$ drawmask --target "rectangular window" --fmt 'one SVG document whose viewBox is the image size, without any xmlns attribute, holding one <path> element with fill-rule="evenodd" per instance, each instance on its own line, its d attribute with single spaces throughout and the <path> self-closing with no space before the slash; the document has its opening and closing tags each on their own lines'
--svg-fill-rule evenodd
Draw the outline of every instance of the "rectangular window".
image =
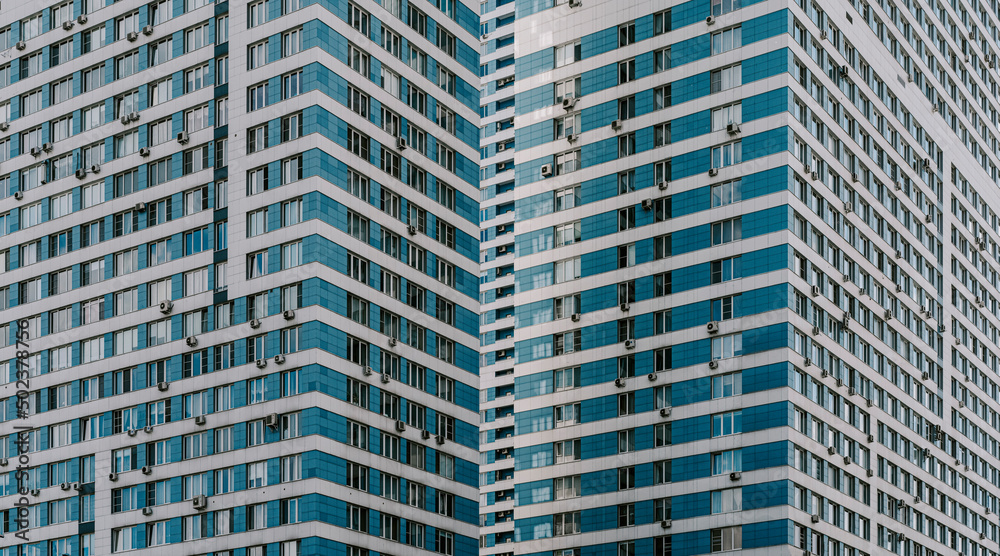
<svg viewBox="0 0 1000 556">
<path fill-rule="evenodd" d="M 581 42 L 578 40 L 555 47 L 554 53 L 554 67 L 557 68 L 564 66 L 577 61 L 581 59 Z"/>
<path fill-rule="evenodd" d="M 367 76 L 369 72 L 369 55 L 365 52 L 361 50 L 356 46 L 352 44 L 348 44 L 348 57 L 347 62 L 348 66 L 355 71 L 365 76 Z"/>
<path fill-rule="evenodd" d="M 573 172 L 579 169 L 580 151 L 577 150 L 556 155 L 555 159 L 556 169 L 556 174 L 560 175 Z"/>
<path fill-rule="evenodd" d="M 719 283 L 730 280 L 741 278 L 741 271 L 740 256 L 719 260 L 711 262 L 711 284 Z"/>
<path fill-rule="evenodd" d="M 248 111 L 254 111 L 262 108 L 267 105 L 268 87 L 268 83 L 266 82 L 248 88 L 247 95 Z"/>
<path fill-rule="evenodd" d="M 712 119 L 713 131 L 725 130 L 729 124 L 738 124 L 742 123 L 742 105 L 740 102 L 712 110 Z"/>
<path fill-rule="evenodd" d="M 742 217 L 738 217 L 713 223 L 712 226 L 712 245 L 720 245 L 734 241 L 738 241 L 742 239 Z"/>
<path fill-rule="evenodd" d="M 712 54 L 720 54 L 743 46 L 743 29 L 739 26 L 714 33 L 712 33 Z"/>
<path fill-rule="evenodd" d="M 729 358 L 742 355 L 742 333 L 737 333 L 712 338 L 712 356 L 713 360 Z"/>
<path fill-rule="evenodd" d="M 712 415 L 712 438 L 742 433 L 742 410 L 735 411 Z"/>
<path fill-rule="evenodd" d="M 711 193 L 711 205 L 713 208 L 734 203 L 741 201 L 741 180 L 737 179 L 712 186 Z"/>
<path fill-rule="evenodd" d="M 710 76 L 711 92 L 715 93 L 730 89 L 742 85 L 742 78 L 741 65 L 737 64 L 732 66 L 712 71 Z M 730 0 L 738 2 L 740 0 Z"/>
<path fill-rule="evenodd" d="M 282 78 L 282 99 L 288 99 L 299 95 L 302 91 L 302 80 L 303 74 L 301 70 L 281 76 Z"/>
<path fill-rule="evenodd" d="M 712 395 L 713 399 L 736 396 L 742 395 L 742 372 L 735 372 L 713 377 L 712 380 Z"/>
<path fill-rule="evenodd" d="M 732 526 L 711 530 L 711 549 L 712 553 L 739 550 L 742 548 L 742 531 L 741 526 Z M 737 3 L 739 0 L 732 0 Z"/>
</svg>

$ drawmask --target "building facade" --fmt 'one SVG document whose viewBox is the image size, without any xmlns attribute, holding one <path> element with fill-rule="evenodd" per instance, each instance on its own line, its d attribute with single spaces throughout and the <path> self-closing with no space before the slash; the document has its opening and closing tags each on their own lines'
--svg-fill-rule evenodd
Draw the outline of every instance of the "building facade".
<svg viewBox="0 0 1000 556">
<path fill-rule="evenodd" d="M 487 364 L 514 377 L 513 399 L 488 406 L 489 435 L 514 432 L 484 453 L 483 468 L 499 484 L 485 493 L 483 554 L 662 556 L 739 551 L 752 554 L 997 554 L 997 420 L 998 226 L 996 68 L 998 6 L 993 2 L 808 2 L 697 0 L 676 3 L 540 0 L 516 2 L 514 154 L 513 359 L 498 363 L 510 342 L 483 349 Z M 488 401 L 509 393 L 508 383 L 484 373 Z"/>
<path fill-rule="evenodd" d="M 104 555 L 128 552 L 240 556 L 468 554 L 477 550 L 478 440 L 478 18 L 473 3 L 445 0 L 411 5 L 397 0 L 272 0 L 232 3 L 197 0 L 80 0 L 42 7 L 36 3 L 6 3 L 0 18 L 0 349 L 2 383 L 0 485 L 4 556 Z M 19 458 L 26 458 L 29 471 L 16 475 Z M 23 455 L 15 427 L 25 427 Z M 28 339 L 16 344 L 22 323 Z"/>
<path fill-rule="evenodd" d="M 480 485 L 483 508 L 480 517 L 480 547 L 486 549 L 485 539 L 499 538 L 501 543 L 513 537 L 513 497 L 504 504 L 495 502 L 511 494 L 514 477 L 513 449 L 514 445 L 513 411 L 514 375 L 514 252 L 515 224 L 514 201 L 514 79 L 514 35 L 515 1 L 490 1 L 481 4 L 481 105 L 482 127 L 480 188 L 481 250 L 480 254 L 481 352 L 480 356 L 481 382 Z M 512 545 L 504 545 L 509 553 Z"/>
</svg>

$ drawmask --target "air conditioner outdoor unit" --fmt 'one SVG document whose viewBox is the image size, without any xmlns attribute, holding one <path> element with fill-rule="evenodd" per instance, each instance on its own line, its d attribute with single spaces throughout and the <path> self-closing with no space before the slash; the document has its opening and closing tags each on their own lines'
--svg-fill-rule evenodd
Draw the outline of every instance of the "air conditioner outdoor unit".
<svg viewBox="0 0 1000 556">
<path fill-rule="evenodd" d="M 9 128 L 9 123 L 7 122 L 0 122 L 0 131 L 7 131 Z"/>
<path fill-rule="evenodd" d="M 21 191 L 15 191 L 14 195 L 14 199 L 19 201 L 23 199 L 23 192 Z"/>
<path fill-rule="evenodd" d="M 75 171 L 76 178 L 81 179 L 85 179 L 87 175 L 87 171 L 83 168 L 80 168 Z"/>
<path fill-rule="evenodd" d="M 569 143 L 573 143 L 575 142 L 577 138 L 575 134 L 571 133 L 570 133 L 566 135 L 566 138 Z"/>
<path fill-rule="evenodd" d="M 151 149 L 148 147 L 143 147 L 139 149 L 139 153 L 141 157 L 148 157 L 151 153 Z"/>
<path fill-rule="evenodd" d="M 717 168 L 710 168 L 708 172 L 708 173 L 710 177 L 714 177 L 718 175 L 719 169 Z"/>
<path fill-rule="evenodd" d="M 506 147 L 506 143 L 498 143 L 497 146 L 497 150 L 498 152 L 505 151 Z"/>
<path fill-rule="evenodd" d="M 77 491 L 81 490 L 81 486 L 79 482 L 73 482 L 72 485 L 73 490 Z"/>
<path fill-rule="evenodd" d="M 668 519 L 667 520 L 663 520 L 660 522 L 661 528 L 666 529 L 671 528 L 672 526 L 672 520 Z"/>
<path fill-rule="evenodd" d="M 137 121 L 141 118 L 138 112 L 131 112 L 128 116 L 130 121 Z"/>
<path fill-rule="evenodd" d="M 444 445 L 446 438 L 442 435 L 437 435 L 436 438 L 436 443 L 440 445 Z"/>
<path fill-rule="evenodd" d="M 272 429 L 276 429 L 280 425 L 280 421 L 278 413 L 273 413 L 268 415 L 265 419 L 265 424 Z"/>
<path fill-rule="evenodd" d="M 295 317 L 295 311 L 290 309 L 288 310 L 283 311 L 283 318 L 286 320 L 293 320 Z"/>
<path fill-rule="evenodd" d="M 191 336 L 186 338 L 186 342 L 187 346 L 192 347 L 194 347 L 198 345 L 198 341 L 196 337 L 195 336 Z"/>
<path fill-rule="evenodd" d="M 129 429 L 127 432 L 128 436 L 132 437 L 136 436 L 136 435 L 138 431 L 134 429 Z"/>
<path fill-rule="evenodd" d="M 613 130 L 617 130 L 616 131 L 621 129 L 621 121 L 616 119 L 611 122 L 611 126 Z"/>
<path fill-rule="evenodd" d="M 118 480 L 118 473 L 114 472 L 111 472 L 108 477 L 110 481 L 115 482 Z"/>
<path fill-rule="evenodd" d="M 711 360 L 709 363 L 709 368 L 713 370 L 717 369 L 719 365 L 718 361 L 716 360 Z"/>
<path fill-rule="evenodd" d="M 82 25 L 87 23 L 88 19 L 87 15 L 83 14 L 81 14 L 77 19 L 77 23 L 81 24 Z"/>
<path fill-rule="evenodd" d="M 541 175 L 544 177 L 549 177 L 553 175 L 552 165 L 550 164 L 546 164 L 541 166 Z"/>
<path fill-rule="evenodd" d="M 562 107 L 567 110 L 572 109 L 576 104 L 578 99 L 575 97 L 567 97 L 562 100 Z"/>
<path fill-rule="evenodd" d="M 177 142 L 181 144 L 185 144 L 189 142 L 189 136 L 187 132 L 186 131 L 182 131 L 177 134 Z"/>
<path fill-rule="evenodd" d="M 812 285 L 811 288 L 811 295 L 814 297 L 819 296 L 821 292 L 819 286 L 817 285 Z"/>
<path fill-rule="evenodd" d="M 134 32 L 129 32 L 126 37 L 129 42 L 135 42 L 138 38 L 138 33 Z"/>
<path fill-rule="evenodd" d="M 201 426 L 201 425 L 205 425 L 207 423 L 207 419 L 205 415 L 200 415 L 195 417 L 195 424 Z"/>
<path fill-rule="evenodd" d="M 731 123 L 727 125 L 727 132 L 730 134 L 737 134 L 741 131 L 740 127 L 738 123 Z"/>
<path fill-rule="evenodd" d="M 828 449 L 828 454 L 831 455 L 835 454 L 836 452 L 836 448 L 833 446 L 829 446 Z"/>
<path fill-rule="evenodd" d="M 843 460 L 845 465 L 850 465 L 852 462 L 852 458 L 851 460 L 850 456 L 844 456 Z"/>
<path fill-rule="evenodd" d="M 267 364 L 267 360 L 262 358 L 261 359 L 257 359 L 255 360 L 255 364 L 257 368 L 265 368 Z"/>
<path fill-rule="evenodd" d="M 730 476 L 731 481 L 736 481 L 741 479 L 741 472 L 732 472 L 731 471 Z"/>
<path fill-rule="evenodd" d="M 144 35 L 148 36 L 152 35 L 154 31 L 154 27 L 151 25 L 147 25 L 143 27 L 142 32 Z"/>
<path fill-rule="evenodd" d="M 623 387 L 626 385 L 626 381 L 622 378 L 621 379 L 620 377 L 615 379 L 614 383 L 616 387 Z"/>
<path fill-rule="evenodd" d="M 120 122 L 124 125 L 128 125 L 129 124 L 131 120 L 127 117 L 129 116 L 123 116 L 120 118 Z"/>
<path fill-rule="evenodd" d="M 629 339 L 625 341 L 625 348 L 628 349 L 634 349 L 635 347 L 635 340 L 633 339 Z"/>
<path fill-rule="evenodd" d="M 142 515 L 147 516 L 151 516 L 153 513 L 153 508 L 151 507 L 146 507 L 142 508 Z"/>
<path fill-rule="evenodd" d="M 399 341 L 395 338 L 390 337 L 388 343 L 390 347 L 395 347 Z"/>
<path fill-rule="evenodd" d="M 711 15 L 706 18 L 706 24 L 708 25 L 712 25 L 714 24 L 716 20 L 715 16 L 714 16 Z"/>
<path fill-rule="evenodd" d="M 571 314 L 571 319 L 573 322 L 577 322 L 579 321 L 581 316 L 580 313 L 575 313 Z"/>
<path fill-rule="evenodd" d="M 142 202 L 138 202 L 135 206 L 135 210 L 138 212 L 143 212 L 147 209 L 146 203 Z"/>
<path fill-rule="evenodd" d="M 663 407 L 665 408 L 661 408 L 659 413 L 661 417 L 667 417 L 671 416 L 672 410 L 672 408 L 668 407 Z"/>
<path fill-rule="evenodd" d="M 170 313 L 173 307 L 173 302 L 168 300 L 169 301 L 164 301 L 159 304 L 159 309 L 161 313 L 166 314 Z"/>
<path fill-rule="evenodd" d="M 157 387 L 159 391 L 167 391 L 169 388 L 169 382 L 163 381 L 157 383 Z"/>
<path fill-rule="evenodd" d="M 853 203 L 846 201 L 844 204 L 844 212 L 849 214 L 849 213 L 853 212 Z"/>
<path fill-rule="evenodd" d="M 653 382 L 657 380 L 657 376 L 655 372 L 653 372 L 647 374 L 647 379 L 651 382 Z"/>
<path fill-rule="evenodd" d="M 71 21 L 67 21 L 63 22 L 62 27 L 65 31 L 69 31 L 73 29 L 74 23 Z"/>
<path fill-rule="evenodd" d="M 153 470 L 152 466 L 148 465 L 147 466 L 143 466 L 141 469 L 142 474 L 146 475 L 150 475 L 151 474 Z"/>
<path fill-rule="evenodd" d="M 252 329 L 257 329 L 261 326 L 261 322 L 260 319 L 254 318 L 255 319 L 251 319 L 249 324 Z"/>
<path fill-rule="evenodd" d="M 277 354 L 274 358 L 275 363 L 280 365 L 285 363 L 285 355 L 281 354 Z"/>
<path fill-rule="evenodd" d="M 848 74 L 849 70 L 849 66 L 847 65 L 842 65 L 839 69 L 839 73 L 841 77 L 846 77 Z"/>
<path fill-rule="evenodd" d="M 669 186 L 669 182 L 665 181 L 662 181 L 657 184 L 658 189 L 662 191 L 666 191 L 667 190 Z"/>
<path fill-rule="evenodd" d="M 706 328 L 708 333 L 713 334 L 718 332 L 719 330 L 719 323 L 714 321 L 712 322 L 707 323 Z"/>
<path fill-rule="evenodd" d="M 151 425 L 148 425 L 144 427 L 144 431 L 148 434 L 149 434 L 153 433 L 154 429 L 155 428 Z"/>
<path fill-rule="evenodd" d="M 206 495 L 199 495 L 194 497 L 193 501 L 193 505 L 194 509 L 199 510 L 206 509 L 208 500 Z"/>
<path fill-rule="evenodd" d="M 405 431 L 406 426 L 404 421 L 400 420 L 397 420 L 395 424 L 395 430 L 399 432 L 401 432 Z"/>
<path fill-rule="evenodd" d="M 30 150 L 30 154 L 35 157 L 41 156 L 42 152 L 41 148 L 37 147 L 32 147 Z"/>
<path fill-rule="evenodd" d="M 70 486 L 70 483 L 66 482 L 62 482 L 64 483 L 61 483 L 60 488 L 63 490 L 69 490 Z"/>
<path fill-rule="evenodd" d="M 820 519 L 820 516 L 816 514 L 811 515 L 811 519 L 812 523 L 819 523 Z"/>
<path fill-rule="evenodd" d="M 409 235 L 416 235 L 417 233 L 417 227 L 414 225 L 409 225 L 408 227 L 408 231 Z"/>
<path fill-rule="evenodd" d="M 813 171 L 813 172 L 810 173 L 810 176 L 811 180 L 816 181 L 820 178 L 819 177 L 818 172 Z"/>
<path fill-rule="evenodd" d="M 382 373 L 381 376 L 381 382 L 384 383 L 389 383 L 391 379 L 390 375 L 387 373 Z"/>
<path fill-rule="evenodd" d="M 15 46 L 16 50 L 22 51 L 26 49 L 26 45 L 25 41 L 18 41 Z"/>
<path fill-rule="evenodd" d="M 624 303 L 620 304 L 620 310 L 624 312 L 628 312 L 630 309 L 630 305 L 627 303 Z"/>
<path fill-rule="evenodd" d="M 651 210 L 653 207 L 653 201 L 650 199 L 644 199 L 641 204 L 643 210 Z"/>
<path fill-rule="evenodd" d="M 580 7 L 582 5 L 581 0 L 569 0 L 568 5 L 572 8 Z"/>
<path fill-rule="evenodd" d="M 365 366 L 362 368 L 362 372 L 364 376 L 370 376 L 373 374 L 374 370 L 371 366 Z"/>
<path fill-rule="evenodd" d="M 430 431 L 426 430 L 422 430 L 421 433 L 421 437 L 426 440 L 430 438 L 431 434 Z"/>
<path fill-rule="evenodd" d="M 396 148 L 399 150 L 403 150 L 407 148 L 407 142 L 405 138 L 401 137 L 397 137 L 396 142 Z"/>
</svg>

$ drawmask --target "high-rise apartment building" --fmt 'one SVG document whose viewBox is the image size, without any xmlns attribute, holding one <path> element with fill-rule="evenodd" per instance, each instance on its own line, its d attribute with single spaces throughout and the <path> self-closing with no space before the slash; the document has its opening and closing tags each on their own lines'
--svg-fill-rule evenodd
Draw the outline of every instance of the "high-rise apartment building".
<svg viewBox="0 0 1000 556">
<path fill-rule="evenodd" d="M 481 222 L 480 282 L 481 386 L 480 483 L 482 506 L 480 517 L 480 542 L 485 554 L 491 554 L 493 538 L 502 543 L 514 537 L 513 502 L 514 464 L 512 459 L 514 444 L 513 408 L 514 378 L 514 242 L 515 236 L 514 149 L 514 32 L 515 2 L 490 0 L 481 4 L 482 143 L 480 216 Z"/>
<path fill-rule="evenodd" d="M 999 8 L 995 2 L 695 0 L 674 3 L 528 0 L 515 2 L 515 181 L 511 196 L 503 179 L 482 198 L 498 197 L 495 226 L 508 226 L 500 208 L 514 206 L 514 257 L 502 255 L 512 242 L 493 239 L 494 225 L 484 231 L 498 270 L 486 273 L 499 297 L 512 292 L 513 320 L 498 324 L 511 312 L 487 290 L 485 324 L 496 328 L 495 346 L 483 348 L 487 439 L 484 461 L 483 554 L 565 556 L 693 555 L 726 552 L 838 556 L 997 554 L 998 468 L 998 252 L 1000 238 L 996 94 Z M 511 263 L 514 281 L 502 281 Z"/>
<path fill-rule="evenodd" d="M 85 0 L 61 3 L 5 2 L 0 17 L 0 236 L 0 419 L 0 499 L 5 537 L 0 542 L 2 556 L 86 556 L 124 553 L 259 556 L 474 553 L 478 531 L 478 345 L 479 21 L 471 2 L 256 0 L 250 2 Z M 21 455 L 15 427 L 26 427 Z M 30 469 L 15 475 L 20 456 Z M 29 337 L 16 344 L 21 323 Z"/>
</svg>

